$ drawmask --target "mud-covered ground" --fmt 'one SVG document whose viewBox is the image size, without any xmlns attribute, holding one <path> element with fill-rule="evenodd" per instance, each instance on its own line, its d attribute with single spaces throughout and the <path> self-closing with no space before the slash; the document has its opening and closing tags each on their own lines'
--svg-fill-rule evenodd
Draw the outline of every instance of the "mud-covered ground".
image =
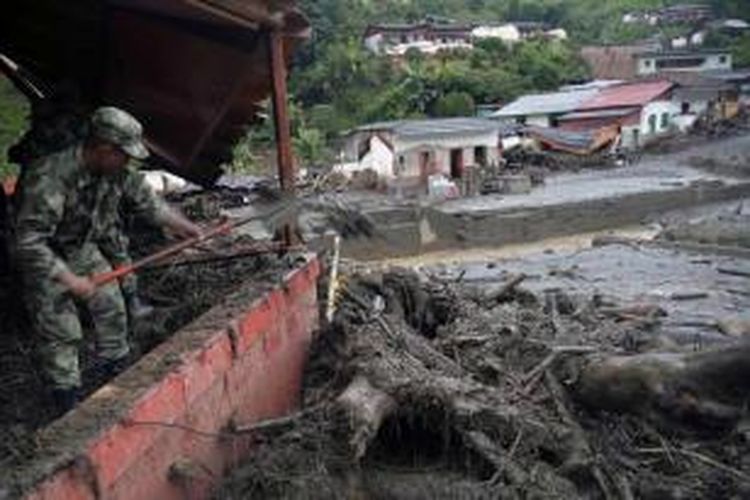
<svg viewBox="0 0 750 500">
<path fill-rule="evenodd" d="M 699 208 L 693 210 L 664 216 L 660 222 L 661 228 L 657 238 L 664 241 L 703 244 L 735 247 L 750 248 L 750 199 L 744 199 L 717 205 Z M 750 169 L 750 159 L 747 167 Z"/>
<path fill-rule="evenodd" d="M 321 334 L 307 370 L 304 408 L 296 418 L 258 432 L 258 446 L 244 464 L 231 473 L 215 497 L 222 499 L 257 498 L 606 498 L 625 499 L 746 498 L 750 491 L 749 448 L 744 424 L 746 393 L 730 402 L 742 409 L 732 422 L 714 422 L 699 413 L 665 416 L 669 408 L 608 411 L 583 398 L 579 389 L 586 367 L 608 356 L 633 356 L 652 351 L 683 353 L 708 349 L 708 345 L 732 345 L 739 340 L 718 330 L 705 317 L 747 310 L 749 296 L 724 290 L 750 291 L 747 276 L 721 274 L 719 267 L 746 268 L 748 261 L 639 246 L 611 244 L 565 255 L 541 254 L 536 259 L 423 269 L 417 274 L 395 269 L 345 280 L 342 302 L 334 324 Z"/>
</svg>

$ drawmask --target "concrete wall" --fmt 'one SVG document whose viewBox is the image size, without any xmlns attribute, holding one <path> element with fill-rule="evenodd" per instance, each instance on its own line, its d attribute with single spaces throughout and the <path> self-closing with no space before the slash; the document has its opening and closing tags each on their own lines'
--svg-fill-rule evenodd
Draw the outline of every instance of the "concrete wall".
<svg viewBox="0 0 750 500">
<path fill-rule="evenodd" d="M 531 126 L 550 127 L 551 123 L 549 115 L 530 115 L 526 117 L 526 125 Z"/>
<path fill-rule="evenodd" d="M 364 39 L 364 43 L 365 47 L 372 52 L 377 54 L 381 53 L 383 44 L 383 35 L 379 33 L 374 34 Z"/>
<path fill-rule="evenodd" d="M 701 54 L 669 55 L 651 55 L 638 57 L 637 64 L 637 74 L 642 75 L 656 74 L 661 71 L 699 71 L 722 70 L 732 70 L 732 59 L 731 54 L 727 52 L 726 54 Z M 699 63 L 684 67 L 679 66 L 673 67 L 660 67 L 660 61 L 683 61 L 690 59 L 701 59 Z"/>
<path fill-rule="evenodd" d="M 515 25 L 511 24 L 507 24 L 499 26 L 478 26 L 472 30 L 472 37 L 477 39 L 498 38 L 507 43 L 511 44 L 521 40 L 521 33 Z"/>
<path fill-rule="evenodd" d="M 679 113 L 679 105 L 670 101 L 653 101 L 643 107 L 637 123 L 630 123 L 622 127 L 622 147 L 627 149 L 641 147 L 650 141 L 666 133 L 672 129 L 673 117 Z M 655 127 L 652 131 L 651 122 L 651 117 L 655 117 Z M 666 116 L 666 124 L 662 117 Z M 636 143 L 636 131 L 638 138 Z"/>
<path fill-rule="evenodd" d="M 674 103 L 670 101 L 654 101 L 644 106 L 641 115 L 640 127 L 641 129 L 641 137 L 647 140 L 664 133 L 670 129 L 672 116 L 678 114 L 679 110 L 678 106 Z M 652 117 L 655 117 L 655 128 L 651 127 Z M 666 116 L 666 123 L 664 118 Z"/>
<path fill-rule="evenodd" d="M 372 170 L 376 172 L 380 178 L 392 178 L 395 174 L 394 152 L 386 145 L 384 141 L 377 136 L 374 136 L 369 139 L 369 152 L 364 155 L 361 160 L 342 163 L 333 166 L 333 170 L 350 177 L 356 172 L 368 170 Z"/>
<path fill-rule="evenodd" d="M 434 169 L 434 173 L 442 173 L 450 176 L 450 151 L 454 149 L 462 149 L 463 166 L 476 164 L 475 147 L 485 147 L 487 164 L 495 163 L 499 160 L 498 143 L 498 134 L 494 131 L 469 135 L 456 135 L 452 136 L 414 139 L 395 138 L 394 142 L 396 169 L 401 177 L 417 177 L 421 176 L 420 165 L 421 153 L 428 153 Z"/>
<path fill-rule="evenodd" d="M 350 239 L 343 242 L 342 254 L 352 258 L 369 259 L 412 256 L 425 252 L 487 247 L 496 248 L 501 245 L 538 241 L 542 239 L 613 228 L 642 222 L 645 217 L 668 211 L 726 200 L 741 199 L 750 195 L 750 183 L 726 185 L 721 183 L 701 182 L 681 188 L 665 191 L 646 192 L 565 204 L 532 206 L 515 209 L 486 210 L 480 213 L 450 214 L 435 208 L 415 206 L 383 209 L 380 213 L 369 213 L 381 231 L 382 241 L 367 239 Z"/>
<path fill-rule="evenodd" d="M 312 256 L 287 274 L 279 284 L 253 285 L 226 298 L 224 302 L 179 331 L 132 367 L 92 395 L 77 408 L 39 433 L 35 458 L 14 468 L 14 478 L 2 475 L 0 489 L 8 486 L 11 498 L 23 497 L 31 500 L 146 499 L 177 500 L 207 498 L 213 485 L 251 450 L 254 440 L 250 434 L 233 434 L 231 430 L 288 413 L 298 405 L 301 389 L 301 377 L 318 315 L 316 292 L 318 263 Z"/>
</svg>

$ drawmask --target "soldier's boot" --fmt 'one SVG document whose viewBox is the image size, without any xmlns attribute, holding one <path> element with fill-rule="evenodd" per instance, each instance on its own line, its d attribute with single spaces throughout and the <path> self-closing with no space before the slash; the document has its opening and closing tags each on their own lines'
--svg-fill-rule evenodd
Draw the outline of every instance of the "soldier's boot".
<svg viewBox="0 0 750 500">
<path fill-rule="evenodd" d="M 102 376 L 105 380 L 109 380 L 113 378 L 119 374 L 126 369 L 129 363 L 129 356 L 124 357 L 116 360 L 106 360 L 101 364 L 99 369 Z"/>
<path fill-rule="evenodd" d="M 54 406 L 55 418 L 62 416 L 74 408 L 80 399 L 79 389 L 75 386 L 74 388 L 64 389 L 54 389 L 52 392 L 52 397 Z"/>
<path fill-rule="evenodd" d="M 100 359 L 84 373 L 84 378 L 86 381 L 86 387 L 99 387 L 107 383 L 124 370 L 128 365 L 128 356 L 116 360 Z"/>
</svg>

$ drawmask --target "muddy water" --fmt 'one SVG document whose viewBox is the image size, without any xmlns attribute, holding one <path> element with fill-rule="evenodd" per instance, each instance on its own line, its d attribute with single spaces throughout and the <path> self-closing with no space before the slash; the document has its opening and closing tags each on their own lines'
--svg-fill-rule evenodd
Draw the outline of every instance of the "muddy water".
<svg viewBox="0 0 750 500">
<path fill-rule="evenodd" d="M 513 259 L 524 258 L 535 255 L 582 250 L 591 246 L 592 241 L 599 237 L 613 236 L 632 239 L 651 239 L 658 233 L 655 227 L 629 226 L 613 230 L 586 232 L 568 236 L 549 238 L 533 242 L 458 250 L 448 250 L 425 253 L 417 256 L 398 258 L 389 258 L 373 263 L 372 267 L 380 267 L 399 266 L 419 268 L 445 265 L 458 266 L 468 263 L 491 263 L 503 259 Z"/>
</svg>

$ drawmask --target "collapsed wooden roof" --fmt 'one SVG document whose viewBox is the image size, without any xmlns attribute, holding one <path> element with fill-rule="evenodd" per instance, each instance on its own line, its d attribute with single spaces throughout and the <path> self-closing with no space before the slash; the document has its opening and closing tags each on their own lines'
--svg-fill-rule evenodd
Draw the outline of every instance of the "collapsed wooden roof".
<svg viewBox="0 0 750 500">
<path fill-rule="evenodd" d="M 232 146 L 258 111 L 257 104 L 270 94 L 274 82 L 270 58 L 270 33 L 275 29 L 283 38 L 284 57 L 288 62 L 295 43 L 309 33 L 309 23 L 294 7 L 291 0 L 77 0 L 73 3 L 54 0 L 9 0 L 3 3 L 3 13 L 0 17 L 0 51 L 44 82 L 74 81 L 91 107 L 103 104 L 119 106 L 131 112 L 143 122 L 148 142 L 156 156 L 174 172 L 196 182 L 208 184 L 220 175 L 220 164 L 229 159 Z"/>
</svg>

